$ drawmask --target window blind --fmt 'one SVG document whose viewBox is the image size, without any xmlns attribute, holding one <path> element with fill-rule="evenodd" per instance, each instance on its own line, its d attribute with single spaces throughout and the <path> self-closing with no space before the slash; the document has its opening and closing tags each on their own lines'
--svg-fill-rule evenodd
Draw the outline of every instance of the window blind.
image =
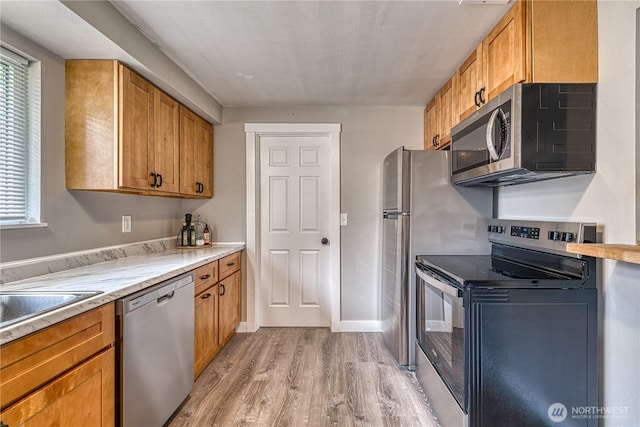
<svg viewBox="0 0 640 427">
<path fill-rule="evenodd" d="M 28 203 L 28 132 L 29 92 L 28 88 L 29 64 L 28 60 L 2 47 L 0 54 L 0 188 L 0 221 L 5 222 L 18 222 L 27 221 Z"/>
</svg>

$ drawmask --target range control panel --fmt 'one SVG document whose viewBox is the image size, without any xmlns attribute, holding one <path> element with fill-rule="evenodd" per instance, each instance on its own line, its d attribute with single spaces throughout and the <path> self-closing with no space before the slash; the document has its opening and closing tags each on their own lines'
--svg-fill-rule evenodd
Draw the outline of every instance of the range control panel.
<svg viewBox="0 0 640 427">
<path fill-rule="evenodd" d="M 526 238 L 531 239 L 539 239 L 540 233 L 540 228 L 536 227 L 520 226 L 512 226 L 511 229 L 510 235 L 516 237 Z"/>
<path fill-rule="evenodd" d="M 515 220 L 491 219 L 488 226 L 489 239 L 491 242 L 552 252 L 566 252 L 566 243 L 596 243 L 596 225 L 592 224 L 573 222 L 558 222 Z"/>
</svg>

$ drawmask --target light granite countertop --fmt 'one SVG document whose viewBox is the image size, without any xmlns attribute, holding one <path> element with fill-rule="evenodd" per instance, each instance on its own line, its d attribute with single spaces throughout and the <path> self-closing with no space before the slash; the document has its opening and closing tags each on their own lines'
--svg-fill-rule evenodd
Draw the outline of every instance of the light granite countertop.
<svg viewBox="0 0 640 427">
<path fill-rule="evenodd" d="M 14 291 L 101 291 L 102 293 L 80 301 L 8 326 L 0 330 L 0 345 L 14 340 L 102 305 L 144 289 L 213 261 L 244 249 L 244 243 L 216 243 L 212 247 L 191 249 L 167 249 L 163 251 L 125 257 L 3 284 L 1 288 L 3 292 Z"/>
</svg>

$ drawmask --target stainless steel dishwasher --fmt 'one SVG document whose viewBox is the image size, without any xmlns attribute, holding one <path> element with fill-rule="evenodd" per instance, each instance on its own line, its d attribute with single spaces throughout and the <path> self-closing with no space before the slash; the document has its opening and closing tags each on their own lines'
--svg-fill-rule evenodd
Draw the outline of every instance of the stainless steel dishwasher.
<svg viewBox="0 0 640 427">
<path fill-rule="evenodd" d="M 117 301 L 116 310 L 118 318 L 118 352 L 119 374 L 117 383 L 119 390 L 119 416 L 122 427 L 155 427 L 163 425 L 189 394 L 193 386 L 194 366 L 194 305 L 193 301 L 194 285 L 192 272 L 174 278 Z"/>
</svg>

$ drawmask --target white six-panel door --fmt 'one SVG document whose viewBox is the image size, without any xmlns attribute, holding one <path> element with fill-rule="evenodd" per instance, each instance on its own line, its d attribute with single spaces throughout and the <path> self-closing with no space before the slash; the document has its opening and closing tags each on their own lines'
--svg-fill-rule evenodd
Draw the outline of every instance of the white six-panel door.
<svg viewBox="0 0 640 427">
<path fill-rule="evenodd" d="M 260 213 L 261 246 L 260 299 L 260 326 L 330 326 L 329 243 L 323 244 L 322 239 L 329 237 L 330 225 L 330 145 L 328 136 L 264 136 L 260 138 Z"/>
</svg>

